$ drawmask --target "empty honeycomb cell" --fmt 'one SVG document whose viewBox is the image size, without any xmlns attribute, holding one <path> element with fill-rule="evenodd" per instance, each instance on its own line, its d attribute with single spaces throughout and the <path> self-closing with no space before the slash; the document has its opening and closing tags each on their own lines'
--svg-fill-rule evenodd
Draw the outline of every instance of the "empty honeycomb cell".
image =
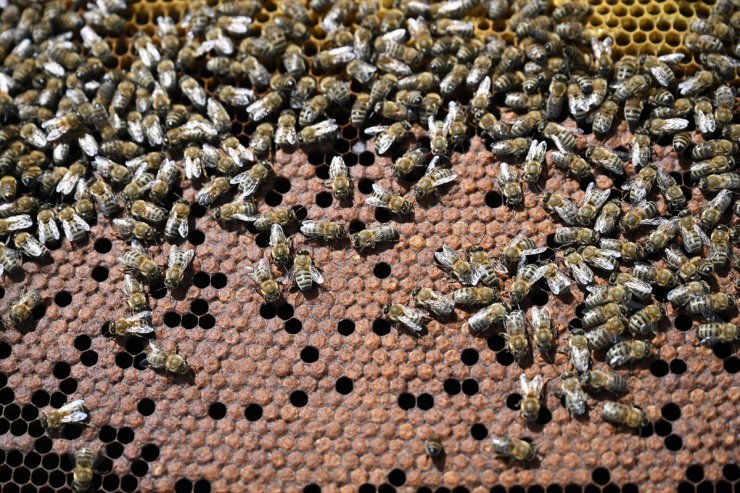
<svg viewBox="0 0 740 493">
<path fill-rule="evenodd" d="M 627 8 L 623 5 L 617 5 L 611 9 L 611 13 L 619 17 L 623 17 L 627 15 L 629 13 L 628 12 Z"/>
<path fill-rule="evenodd" d="M 645 14 L 645 10 L 642 6 L 638 5 L 636 5 L 629 8 L 629 15 L 634 18 L 636 19 L 641 17 Z"/>
<path fill-rule="evenodd" d="M 641 44 L 645 42 L 647 38 L 647 36 L 642 32 L 636 32 L 632 37 L 632 41 L 637 44 Z"/>
<path fill-rule="evenodd" d="M 664 38 L 662 34 L 658 32 L 651 32 L 648 37 L 649 41 L 654 44 L 656 45 L 662 42 Z"/>
</svg>

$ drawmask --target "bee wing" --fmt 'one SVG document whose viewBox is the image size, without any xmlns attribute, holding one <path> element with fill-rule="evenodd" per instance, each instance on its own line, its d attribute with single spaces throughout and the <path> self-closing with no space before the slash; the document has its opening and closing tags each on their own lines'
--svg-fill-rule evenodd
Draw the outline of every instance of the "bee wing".
<svg viewBox="0 0 740 493">
<path fill-rule="evenodd" d="M 312 265 L 310 267 L 310 271 L 312 279 L 312 280 L 318 284 L 323 284 L 324 282 L 324 278 L 322 274 L 319 269 Z"/>
<path fill-rule="evenodd" d="M 620 256 L 620 253 L 612 250 L 602 250 L 603 255 L 597 255 L 591 259 L 591 263 L 598 268 L 604 270 L 613 270 L 617 268 L 618 264 L 615 258 Z"/>
<path fill-rule="evenodd" d="M 435 259 L 442 265 L 450 269 L 453 267 L 456 261 L 460 260 L 460 257 L 458 253 L 447 246 L 447 245 L 443 245 L 443 252 L 435 252 Z"/>
<path fill-rule="evenodd" d="M 711 242 L 709 237 L 701 228 L 698 224 L 694 224 L 694 231 L 701 239 L 703 244 L 706 245 L 710 245 Z"/>
<path fill-rule="evenodd" d="M 590 361 L 590 351 L 586 348 L 577 348 L 571 347 L 570 352 L 570 358 L 573 365 L 579 373 L 583 373 L 589 369 Z"/>
<path fill-rule="evenodd" d="M 687 119 L 681 118 L 670 118 L 664 120 L 664 125 L 662 128 L 663 131 L 671 132 L 685 129 L 688 126 L 689 122 Z"/>
<path fill-rule="evenodd" d="M 538 142 L 535 138 L 531 144 L 527 155 L 525 159 L 528 161 L 534 160 L 540 162 L 544 159 L 545 153 L 547 149 L 547 141 Z"/>
<path fill-rule="evenodd" d="M 611 189 L 603 190 L 599 189 L 595 189 L 593 192 L 597 194 L 593 203 L 596 208 L 601 208 L 606 202 L 609 198 L 611 194 Z"/>
<path fill-rule="evenodd" d="M 369 128 L 365 129 L 365 134 L 373 136 L 383 132 L 388 129 L 388 125 L 378 125 L 380 126 L 367 127 Z"/>
<path fill-rule="evenodd" d="M 567 292 L 570 285 L 570 281 L 568 277 L 562 272 L 559 269 L 554 276 L 548 277 L 547 276 L 546 281 L 551 292 L 557 296 L 564 292 Z M 547 311 L 547 308 L 542 309 Z"/>
<path fill-rule="evenodd" d="M 43 255 L 44 251 L 42 247 L 42 244 L 37 241 L 35 237 L 29 237 L 28 241 L 25 242 L 21 247 L 25 252 L 31 256 L 35 257 L 39 257 Z"/>
<path fill-rule="evenodd" d="M 182 238 L 186 238 L 188 236 L 189 230 L 189 226 L 187 220 L 183 220 L 185 221 L 181 221 L 178 227 L 178 232 Z"/>
<path fill-rule="evenodd" d="M 59 408 L 59 412 L 64 413 L 74 411 L 78 411 L 83 408 L 84 401 L 80 399 L 81 400 L 76 400 L 68 403 Z"/>
<path fill-rule="evenodd" d="M 272 247 L 276 246 L 276 245 L 287 241 L 284 232 L 282 228 L 279 224 L 273 224 L 271 227 L 271 232 L 269 240 L 269 245 Z"/>
<path fill-rule="evenodd" d="M 646 298 L 650 296 L 652 292 L 652 287 L 647 283 L 638 279 L 634 278 L 625 282 L 624 284 L 628 289 L 642 298 Z"/>
<path fill-rule="evenodd" d="M 653 64 L 649 69 L 650 73 L 653 77 L 661 86 L 665 87 L 669 87 L 671 83 L 671 79 L 667 75 L 661 66 L 657 64 Z"/>
<path fill-rule="evenodd" d="M 543 381 L 541 375 L 535 376 L 532 380 L 528 380 L 525 374 L 521 374 L 519 379 L 520 383 L 520 387 L 522 395 L 540 395 L 543 385 Z"/>
<path fill-rule="evenodd" d="M 255 215 L 247 215 L 238 213 L 232 215 L 233 218 L 241 221 L 248 222 L 253 222 L 257 220 L 261 216 Z"/>
<path fill-rule="evenodd" d="M 378 198 L 374 196 L 370 196 L 365 199 L 365 203 L 371 206 L 376 207 L 387 207 L 388 204 L 384 203 L 383 201 Z"/>
<path fill-rule="evenodd" d="M 320 225 L 321 225 L 325 222 L 322 220 L 304 220 L 301 225 L 299 229 L 304 236 L 315 236 L 311 231 L 311 229 L 316 227 L 317 229 L 321 229 Z"/>
<path fill-rule="evenodd" d="M 548 249 L 545 247 L 539 247 L 531 249 L 525 250 L 521 252 L 521 256 L 524 257 L 532 255 L 536 255 L 544 252 Z"/>
<path fill-rule="evenodd" d="M 389 32 L 380 37 L 383 38 L 381 39 L 395 43 L 402 43 L 406 35 L 406 29 L 400 28 Z"/>
<path fill-rule="evenodd" d="M 454 303 L 450 300 L 442 295 L 434 297 L 430 300 L 426 302 L 426 304 L 430 310 L 437 314 L 441 316 L 446 316 L 451 314 L 454 308 Z"/>
<path fill-rule="evenodd" d="M 155 329 L 151 325 L 147 324 L 140 324 L 135 326 L 127 328 L 125 332 L 128 334 L 147 334 L 155 332 Z"/>
<path fill-rule="evenodd" d="M 28 228 L 32 226 L 33 224 L 31 217 L 27 214 L 22 214 L 20 215 L 12 216 L 5 219 L 7 226 L 7 231 L 15 231 Z"/>
<path fill-rule="evenodd" d="M 448 113 L 444 120 L 443 129 L 445 135 L 449 134 L 450 129 L 452 124 L 457 117 L 459 110 L 457 103 L 451 100 L 448 107 Z"/>
<path fill-rule="evenodd" d="M 297 140 L 297 133 L 294 127 L 278 126 L 275 135 L 275 140 L 279 142 L 286 142 L 292 146 L 296 144 Z"/>
<path fill-rule="evenodd" d="M 573 276 L 578 283 L 582 285 L 586 285 L 592 283 L 594 279 L 594 274 L 592 270 L 584 263 L 579 263 L 570 265 L 571 273 L 572 271 Z"/>
<path fill-rule="evenodd" d="M 341 156 L 336 156 L 332 158 L 329 170 L 329 175 L 331 179 L 340 176 L 347 176 L 348 172 L 346 164 Z"/>
<path fill-rule="evenodd" d="M 477 90 L 475 94 L 476 97 L 490 95 L 491 81 L 490 77 L 486 76 L 479 85 Z"/>
<path fill-rule="evenodd" d="M 696 124 L 699 129 L 702 133 L 711 133 L 715 131 L 716 127 L 716 123 L 713 114 L 705 112 L 701 109 L 697 109 L 695 113 L 695 118 Z"/>
<path fill-rule="evenodd" d="M 62 417 L 60 421 L 62 423 L 75 423 L 84 421 L 88 416 L 85 412 L 81 411 L 74 411 L 67 414 Z"/>
</svg>

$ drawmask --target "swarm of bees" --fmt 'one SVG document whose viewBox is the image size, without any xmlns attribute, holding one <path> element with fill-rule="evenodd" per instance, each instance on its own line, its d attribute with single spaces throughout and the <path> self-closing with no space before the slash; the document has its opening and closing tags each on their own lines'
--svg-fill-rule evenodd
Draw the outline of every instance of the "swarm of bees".
<svg viewBox="0 0 740 493">
<path fill-rule="evenodd" d="M 533 358 L 533 349 L 550 363 L 562 347 L 573 368 L 561 373 L 558 393 L 570 414 L 585 414 L 588 392 L 606 391 L 615 398 L 629 390 L 626 379 L 610 370 L 592 368 L 592 351 L 601 351 L 607 367 L 631 366 L 652 356 L 671 309 L 705 318 L 696 331 L 702 345 L 740 340 L 738 325 L 722 318 L 735 308 L 736 297 L 710 288 L 715 271 L 740 267 L 737 254 L 740 175 L 735 169 L 740 127 L 735 121 L 740 14 L 731 0 L 720 0 L 709 17 L 692 23 L 685 43 L 702 67 L 684 76 L 682 53 L 628 55 L 612 60 L 613 40 L 582 27 L 592 7 L 578 0 L 555 6 L 548 0 L 449 0 L 433 3 L 399 0 L 382 12 L 378 2 L 283 1 L 273 23 L 255 32 L 252 23 L 261 6 L 250 0 L 223 2 L 212 8 L 204 0 L 192 1 L 178 26 L 170 17 L 158 17 L 155 36 L 138 35 L 133 42 L 135 58 L 128 69 L 105 70 L 115 60 L 108 38 L 123 34 L 124 0 L 98 0 L 81 14 L 58 1 L 21 8 L 10 4 L 3 10 L 0 49 L 0 240 L 0 275 L 13 275 L 27 262 L 50 262 L 52 245 L 84 243 L 101 213 L 128 246 L 119 260 L 126 272 L 122 288 L 131 313 L 108 324 L 116 337 L 149 337 L 155 333 L 145 285 L 161 281 L 170 292 L 183 288 L 196 252 L 178 246 L 189 236 L 193 203 L 182 197 L 182 189 L 195 185 L 194 203 L 211 209 L 218 223 L 249 223 L 256 231 L 269 232 L 269 252 L 249 269 L 248 278 L 266 303 L 280 300 L 284 280 L 304 293 L 325 283 L 306 243 L 313 240 L 335 248 L 351 247 L 361 254 L 402 239 L 396 228 L 388 223 L 351 233 L 345 225 L 322 218 L 299 219 L 293 208 L 268 208 L 259 199 L 277 172 L 274 153 L 327 148 L 340 131 L 336 115 L 350 107 L 349 122 L 373 141 L 375 153 L 392 156 L 386 184 L 374 183 L 368 196 L 355 199 L 353 175 L 341 156 L 332 156 L 326 187 L 342 207 L 356 203 L 386 210 L 399 220 L 413 220 L 414 211 L 454 189 L 458 174 L 451 163 L 476 131 L 490 146 L 496 186 L 508 208 L 522 209 L 529 194 L 561 224 L 553 236 L 554 252 L 522 232 L 495 255 L 476 245 L 461 253 L 445 244 L 434 256 L 440 267 L 458 284 L 451 297 L 423 285 L 412 291 L 415 306 L 393 300 L 382 307 L 383 316 L 421 337 L 428 319 L 453 320 L 456 306 L 473 311 L 464 324 L 474 336 L 501 329 L 509 353 L 520 363 Z M 558 298 L 580 291 L 586 297 L 582 325 L 563 335 L 546 307 L 531 306 L 532 296 L 544 286 Z M 699 209 L 691 208 L 672 171 L 653 159 L 653 145 L 669 148 L 704 198 Z M 520 375 L 522 418 L 536 421 L 547 386 L 540 375 Z M 649 419 L 637 405 L 609 401 L 602 406 L 604 420 L 637 429 Z M 185 357 L 152 344 L 145 364 L 175 376 L 193 370 Z M 536 456 L 536 445 L 520 437 L 495 436 L 493 451 L 503 458 L 527 462 Z M 580 203 L 539 186 L 555 172 L 588 184 Z M 44 299 L 31 288 L 7 312 L 8 325 L 21 326 Z M 505 19 L 514 39 L 475 37 L 479 6 L 489 19 Z M 95 453 L 83 448 L 75 455 L 74 490 L 88 491 Z M 85 418 L 81 400 L 47 414 L 48 429 Z M 299 46 L 307 37 L 314 17 L 326 33 L 326 45 L 309 57 Z M 632 137 L 629 152 L 610 147 L 604 139 L 616 130 L 622 116 Z M 234 113 L 247 113 L 252 130 L 247 143 L 230 133 Z M 156 264 L 148 245 L 169 242 L 166 267 Z M 195 76 L 203 65 L 218 84 L 208 89 Z M 427 454 L 438 457 L 443 447 L 438 439 L 427 442 Z M 620 185 L 602 189 L 595 178 L 601 174 Z M 415 142 L 415 129 L 428 136 L 428 148 Z M 306 240 L 295 249 L 292 234 L 298 230 Z"/>
</svg>

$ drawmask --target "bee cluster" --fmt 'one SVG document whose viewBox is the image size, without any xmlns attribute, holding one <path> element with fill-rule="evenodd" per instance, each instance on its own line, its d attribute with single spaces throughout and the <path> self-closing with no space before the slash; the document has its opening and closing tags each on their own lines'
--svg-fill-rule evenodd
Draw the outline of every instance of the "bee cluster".
<svg viewBox="0 0 740 493">
<path fill-rule="evenodd" d="M 390 301 L 382 314 L 420 338 L 431 315 L 444 324 L 456 319 L 455 306 L 476 310 L 464 324 L 475 337 L 502 328 L 508 350 L 521 365 L 533 358 L 533 347 L 549 362 L 559 350 L 568 352 L 573 369 L 561 373 L 558 393 L 571 415 L 586 414 L 586 391 L 620 396 L 628 391 L 627 380 L 612 369 L 649 358 L 669 313 L 685 312 L 705 318 L 696 331 L 703 345 L 740 340 L 738 325 L 720 318 L 735 309 L 735 296 L 717 291 L 715 272 L 740 268 L 737 256 L 740 174 L 734 170 L 740 135 L 736 114 L 735 74 L 740 58 L 740 12 L 731 0 L 720 0 L 709 17 L 692 21 L 685 43 L 701 66 L 689 74 L 682 52 L 612 58 L 614 40 L 584 27 L 592 7 L 586 2 L 482 0 L 415 1 L 284 1 L 268 25 L 255 29 L 262 4 L 251 0 L 224 1 L 213 8 L 203 1 L 190 2 L 181 21 L 160 15 L 154 33 L 138 32 L 132 38 L 134 61 L 118 69 L 110 39 L 122 35 L 129 9 L 124 0 L 100 0 L 83 8 L 74 1 L 8 5 L 1 14 L 0 51 L 0 239 L 0 274 L 15 275 L 26 261 L 49 262 L 51 245 L 84 243 L 100 213 L 131 248 L 119 259 L 127 272 L 122 286 L 131 314 L 108 324 L 112 335 L 148 337 L 155 333 L 145 285 L 162 279 L 168 291 L 180 290 L 196 252 L 177 246 L 188 238 L 192 206 L 182 189 L 196 188 L 195 201 L 223 225 L 245 223 L 255 232 L 269 232 L 269 257 L 256 262 L 248 276 L 266 303 L 281 299 L 286 279 L 303 292 L 325 282 L 307 247 L 293 248 L 291 232 L 333 247 L 352 246 L 360 255 L 402 239 L 398 230 L 388 223 L 350 233 L 341 223 L 318 217 L 300 221 L 293 208 L 264 206 L 259 199 L 276 173 L 275 154 L 327 148 L 341 131 L 337 115 L 349 109 L 349 122 L 372 141 L 375 154 L 391 156 L 392 187 L 373 184 L 363 203 L 386 210 L 400 221 L 413 219 L 414 209 L 441 200 L 459 176 L 452 168 L 475 134 L 490 145 L 497 186 L 508 208 L 521 209 L 531 194 L 560 222 L 550 249 L 521 233 L 495 256 L 475 245 L 463 255 L 446 245 L 434 257 L 461 285 L 451 296 L 421 285 L 411 293 L 416 306 Z M 542 283 L 555 296 L 566 298 L 578 290 L 586 297 L 582 325 L 562 335 L 547 306 L 526 308 Z M 350 169 L 341 156 L 333 156 L 325 185 L 342 207 L 356 202 Z M 653 159 L 654 146 L 669 147 L 702 198 L 700 210 L 692 210 L 672 171 Z M 521 411 L 526 422 L 538 419 L 546 386 L 541 375 L 521 375 Z M 637 429 L 648 422 L 647 414 L 637 405 L 608 401 L 601 412 L 604 420 Z M 185 357 L 152 344 L 145 365 L 175 376 L 193 371 Z M 535 458 L 535 444 L 517 437 L 495 436 L 492 449 L 500 456 L 523 461 Z M 582 202 L 540 188 L 548 176 L 558 173 L 586 185 Z M 7 326 L 21 326 L 44 299 L 31 288 L 8 311 Z M 48 413 L 49 430 L 88 417 L 80 400 Z M 94 454 L 88 448 L 78 450 L 74 489 L 89 489 Z M 607 142 L 624 118 L 630 134 L 629 150 L 615 148 Z M 504 24 L 512 36 L 476 36 L 480 20 Z M 145 245 L 169 242 L 166 270 L 156 264 Z M 301 46 L 314 30 L 326 36 L 320 51 L 310 56 Z M 232 134 L 232 119 L 236 113 L 246 115 L 250 135 L 245 139 Z M 442 453 L 442 443 L 432 439 L 425 450 L 434 458 Z M 599 355 L 611 369 L 591 368 L 592 351 Z M 671 304 L 668 308 L 654 295 L 660 291 Z"/>
</svg>

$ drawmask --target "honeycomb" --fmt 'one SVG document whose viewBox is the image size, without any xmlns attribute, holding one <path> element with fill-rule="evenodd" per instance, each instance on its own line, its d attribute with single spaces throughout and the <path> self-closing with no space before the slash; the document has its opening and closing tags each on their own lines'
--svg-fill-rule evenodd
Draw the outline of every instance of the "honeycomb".
<svg viewBox="0 0 740 493">
<path fill-rule="evenodd" d="M 444 243 L 458 250 L 477 240 L 487 250 L 499 250 L 520 230 L 551 246 L 557 224 L 532 193 L 526 193 L 524 210 L 507 209 L 494 183 L 499 164 L 475 136 L 467 153 L 454 155 L 452 164 L 459 181 L 439 202 L 416 210 L 414 220 L 395 224 L 402 238 L 398 244 L 360 256 L 352 250 L 309 245 L 326 279 L 325 288 L 309 296 L 290 291 L 281 305 L 266 304 L 245 281 L 246 269 L 262 257 L 268 235 L 238 227 L 222 228 L 203 207 L 193 206 L 194 222 L 185 247 L 197 251 L 184 293 L 170 296 L 161 284 L 152 287 L 150 302 L 165 349 L 178 348 L 198 371 L 192 381 L 172 380 L 143 367 L 145 344 L 137 340 L 119 341 L 110 337 L 106 323 L 125 314 L 120 262 L 125 247 L 105 220 L 93 225 L 88 243 L 52 250 L 52 264 L 25 263 L 23 277 L 7 279 L 0 289 L 0 309 L 5 310 L 27 285 L 37 288 L 47 301 L 24 331 L 5 330 L 0 345 L 0 491 L 70 491 L 72 463 L 69 452 L 87 445 L 100 452 L 95 481 L 99 491 L 203 493 L 240 491 L 331 492 L 417 492 L 604 493 L 738 491 L 740 487 L 740 448 L 733 430 L 740 428 L 737 347 L 718 346 L 711 350 L 698 345 L 693 319 L 668 311 L 674 329 L 661 333 L 657 357 L 629 372 L 630 395 L 648 414 L 651 424 L 638 436 L 610 426 L 598 419 L 572 420 L 555 395 L 548 391 L 545 410 L 535 424 L 527 425 L 518 418 L 518 368 L 499 334 L 477 339 L 460 329 L 460 323 L 428 323 L 429 334 L 417 340 L 402 334 L 379 316 L 387 301 L 408 302 L 412 289 L 421 284 L 449 294 L 453 287 L 432 256 Z M 373 183 L 389 185 L 390 158 L 375 155 L 373 145 L 362 140 L 344 112 L 337 113 L 342 135 L 329 149 L 288 154 L 278 151 L 275 160 L 276 177 L 268 184 L 265 204 L 292 207 L 301 219 L 322 217 L 348 224 L 351 232 L 393 220 L 386 212 L 362 206 Z M 617 50 L 669 49 L 695 13 L 701 15 L 707 4 L 610 2 L 594 4 L 593 27 L 614 30 Z M 133 2 L 125 35 L 112 42 L 121 68 L 132 64 L 131 38 L 139 29 L 154 35 L 154 20 L 160 14 L 180 19 L 188 2 Z M 61 437 L 48 437 L 39 423 L 39 409 L 84 397 L 91 414 L 90 428 L 67 428 Z M 490 435 L 532 436 L 542 454 L 530 467 L 513 466 L 492 458 Z M 342 154 L 355 183 L 355 207 L 341 207 L 323 187 L 332 155 Z M 569 327 L 580 323 L 582 299 L 560 299 L 543 290 L 532 294 L 533 305 L 550 305 L 561 341 Z M 656 154 L 684 188 L 694 212 L 707 202 L 692 187 L 683 159 L 657 147 Z M 581 201 L 585 187 L 550 169 L 544 189 Z M 566 354 L 556 354 L 553 363 L 535 359 L 546 380 L 555 378 L 568 367 Z M 446 448 L 443 462 L 431 462 L 423 453 L 424 440 L 437 436 Z M 307 54 L 321 47 L 323 33 L 317 28 L 306 45 Z M 232 132 L 248 137 L 252 125 L 237 116 Z M 610 144 L 625 147 L 630 139 L 624 123 Z M 256 19 L 266 23 L 278 6 L 268 1 Z M 728 273 L 717 277 L 721 289 L 737 295 Z M 479 25 L 480 32 L 505 32 L 503 25 Z M 166 254 L 156 247 L 154 261 L 163 266 Z M 182 194 L 192 202 L 196 191 L 189 186 Z M 601 401 L 589 397 L 592 410 Z"/>
</svg>

